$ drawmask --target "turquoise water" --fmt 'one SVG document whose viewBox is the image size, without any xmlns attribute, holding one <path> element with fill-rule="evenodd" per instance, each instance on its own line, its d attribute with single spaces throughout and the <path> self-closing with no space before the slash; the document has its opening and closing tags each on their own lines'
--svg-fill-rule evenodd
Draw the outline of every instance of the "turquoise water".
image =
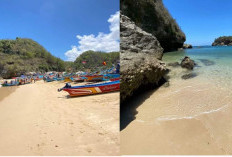
<svg viewBox="0 0 232 157">
<path fill-rule="evenodd" d="M 223 46 L 217 47 L 207 46 L 209 47 L 204 47 L 198 48 L 196 47 L 192 49 L 188 49 L 180 51 L 165 53 L 163 57 L 163 61 L 167 63 L 174 62 L 178 61 L 180 63 L 184 56 L 188 56 L 196 62 L 198 66 L 194 68 L 194 72 L 198 74 L 198 80 L 200 76 L 200 78 L 209 80 L 210 81 L 215 83 L 215 85 L 225 86 L 229 87 L 228 86 L 232 87 L 232 46 Z M 181 77 L 177 74 L 179 72 L 176 72 L 176 75 L 172 74 L 171 73 L 171 77 L 173 77 L 177 79 Z M 174 67 L 172 70 L 176 70 Z"/>
</svg>

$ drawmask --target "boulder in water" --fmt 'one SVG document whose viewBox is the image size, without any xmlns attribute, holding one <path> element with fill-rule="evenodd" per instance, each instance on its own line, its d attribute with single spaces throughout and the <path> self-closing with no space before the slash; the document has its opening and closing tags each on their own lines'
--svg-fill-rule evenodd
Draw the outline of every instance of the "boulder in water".
<svg viewBox="0 0 232 157">
<path fill-rule="evenodd" d="M 183 49 L 188 49 L 192 48 L 192 45 L 188 44 L 184 44 L 183 47 Z"/>
<path fill-rule="evenodd" d="M 186 68 L 190 70 L 192 70 L 194 68 L 195 64 L 195 62 L 194 61 L 189 58 L 191 57 L 186 56 L 185 57 L 181 62 L 181 66 L 182 68 Z"/>
</svg>

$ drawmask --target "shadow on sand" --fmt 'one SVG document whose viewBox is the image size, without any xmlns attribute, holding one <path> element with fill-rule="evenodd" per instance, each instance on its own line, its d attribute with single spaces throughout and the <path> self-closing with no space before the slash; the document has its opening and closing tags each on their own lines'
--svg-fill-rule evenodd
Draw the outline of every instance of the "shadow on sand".
<svg viewBox="0 0 232 157">
<path fill-rule="evenodd" d="M 120 105 L 120 131 L 126 128 L 132 121 L 136 119 L 135 116 L 138 112 L 137 109 L 146 99 L 150 98 L 150 97 L 154 92 L 166 82 L 167 81 L 162 79 L 158 84 L 159 84 L 159 86 L 149 85 L 146 86 L 141 89 L 137 90 L 137 91 L 130 99 L 125 101 L 124 103 Z"/>
</svg>

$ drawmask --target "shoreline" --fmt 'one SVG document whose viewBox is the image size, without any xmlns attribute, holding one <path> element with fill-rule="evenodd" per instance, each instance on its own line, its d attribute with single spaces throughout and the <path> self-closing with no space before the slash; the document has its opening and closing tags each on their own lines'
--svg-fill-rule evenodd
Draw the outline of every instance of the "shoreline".
<svg viewBox="0 0 232 157">
<path fill-rule="evenodd" d="M 179 67 L 172 67 L 168 75 L 170 75 L 169 86 L 162 86 L 155 90 L 147 91 L 126 105 L 135 105 L 129 108 L 129 111 L 125 111 L 127 118 L 131 118 L 131 122 L 121 131 L 121 153 L 127 155 L 171 155 L 221 155 L 232 154 L 232 150 L 230 146 L 232 145 L 232 124 L 231 116 L 232 112 L 232 94 L 231 90 L 232 84 L 230 79 L 232 74 L 229 68 L 231 64 L 229 57 L 224 48 L 215 49 L 223 52 L 219 54 L 225 56 L 218 56 L 214 48 L 210 49 L 207 48 L 197 52 L 188 50 L 187 55 L 193 52 L 192 56 L 197 62 L 199 66 L 192 71 L 188 71 Z M 169 63 L 177 61 L 185 55 L 178 52 L 165 56 L 165 62 L 170 61 Z M 185 80 L 180 77 L 187 73 L 196 73 L 196 76 Z M 215 54 L 215 56 L 208 56 L 203 54 L 206 50 L 206 53 Z M 199 52 L 199 56 L 193 56 Z"/>
</svg>

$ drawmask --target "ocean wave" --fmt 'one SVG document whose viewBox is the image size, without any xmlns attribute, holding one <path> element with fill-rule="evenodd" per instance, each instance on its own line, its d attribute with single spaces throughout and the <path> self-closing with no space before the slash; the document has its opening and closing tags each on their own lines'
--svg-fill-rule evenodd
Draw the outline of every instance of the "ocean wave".
<svg viewBox="0 0 232 157">
<path fill-rule="evenodd" d="M 195 119 L 197 117 L 207 114 L 209 114 L 222 111 L 230 105 L 227 104 L 219 108 L 203 112 L 200 113 L 192 116 L 189 116 L 179 117 L 175 115 L 171 116 L 166 116 L 157 118 L 156 120 L 161 121 L 166 121 L 175 120 L 190 119 Z"/>
</svg>

